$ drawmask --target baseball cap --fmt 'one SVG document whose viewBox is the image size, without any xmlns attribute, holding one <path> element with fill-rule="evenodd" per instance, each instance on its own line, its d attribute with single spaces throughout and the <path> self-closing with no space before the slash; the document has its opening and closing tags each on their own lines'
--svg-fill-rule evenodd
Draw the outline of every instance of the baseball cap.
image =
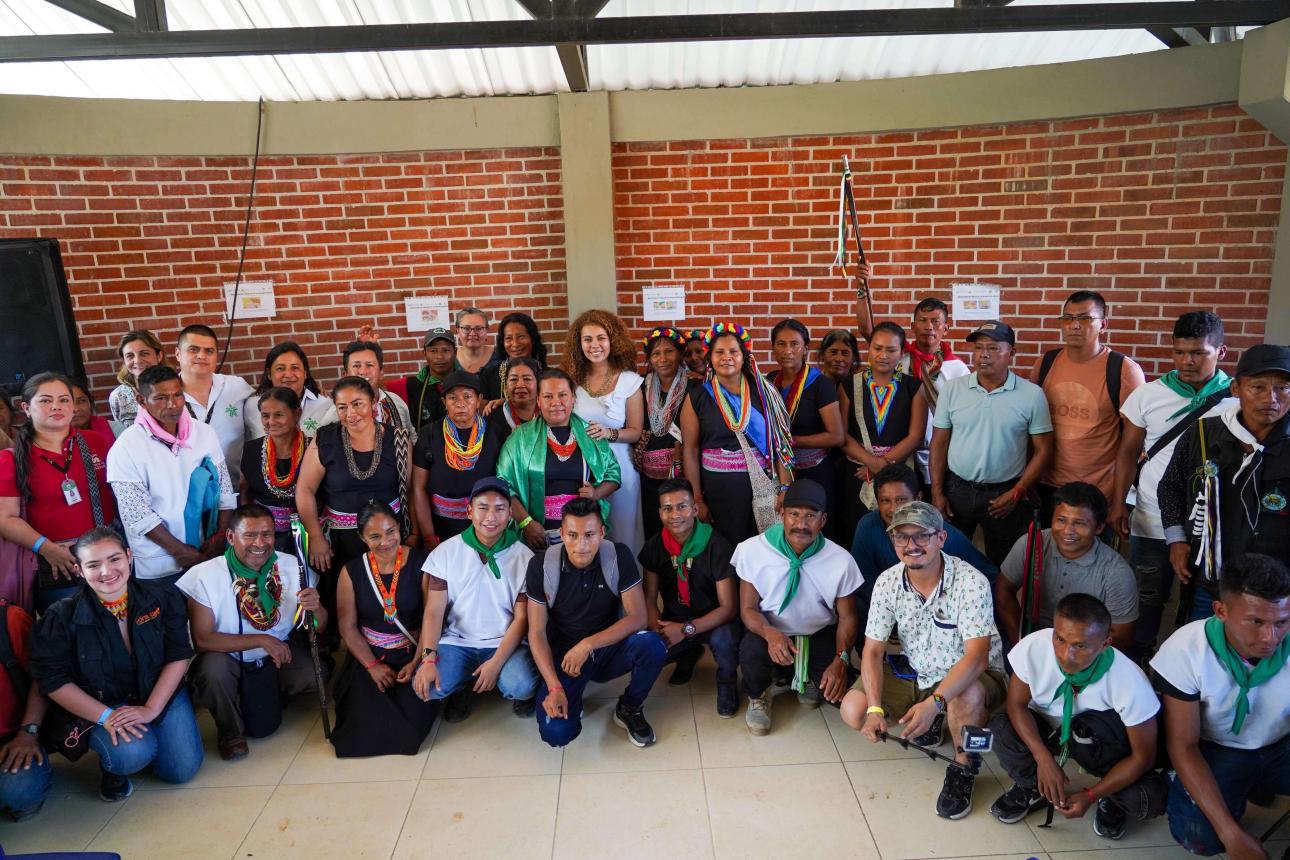
<svg viewBox="0 0 1290 860">
<path fill-rule="evenodd" d="M 944 520 L 940 511 L 932 505 L 921 501 L 910 501 L 896 510 L 887 529 L 889 533 L 900 526 L 915 525 L 929 531 L 939 531 L 944 529 Z"/>
<path fill-rule="evenodd" d="M 427 333 L 423 344 L 423 348 L 431 345 L 434 341 L 441 340 L 445 340 L 455 347 L 457 343 L 455 335 L 449 329 L 441 327 L 431 328 Z"/>
<path fill-rule="evenodd" d="M 1243 352 L 1239 360 L 1236 369 L 1236 378 L 1269 372 L 1279 372 L 1290 374 L 1290 347 L 1266 343 L 1253 346 Z"/>
<path fill-rule="evenodd" d="M 481 384 L 479 378 L 476 374 L 462 370 L 457 370 L 448 374 L 444 379 L 441 387 L 444 394 L 458 387 L 466 387 L 474 391 L 478 394 L 481 390 Z"/>
<path fill-rule="evenodd" d="M 797 479 L 786 490 L 783 507 L 808 507 L 820 511 L 827 511 L 827 498 L 824 488 L 818 483 L 810 479 Z"/>
<path fill-rule="evenodd" d="M 496 492 L 508 498 L 512 495 L 510 487 L 508 483 L 505 479 L 498 477 L 493 476 L 483 478 L 477 481 L 472 487 L 469 498 L 472 500 L 479 495 L 489 492 Z"/>
<path fill-rule="evenodd" d="M 973 342 L 981 337 L 986 337 L 998 342 L 1004 342 L 1015 346 L 1016 342 L 1015 333 L 1011 326 L 1001 321 L 991 320 L 981 324 L 966 337 L 966 342 Z"/>
</svg>

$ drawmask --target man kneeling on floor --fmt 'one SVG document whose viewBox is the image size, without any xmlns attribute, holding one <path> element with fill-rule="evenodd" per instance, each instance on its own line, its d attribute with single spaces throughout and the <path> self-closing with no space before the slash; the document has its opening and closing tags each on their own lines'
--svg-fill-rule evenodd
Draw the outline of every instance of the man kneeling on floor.
<svg viewBox="0 0 1290 860">
<path fill-rule="evenodd" d="M 1245 554 L 1224 562 L 1219 579 L 1219 600 L 1213 603 L 1215 616 L 1184 625 L 1164 642 L 1151 662 L 1164 694 L 1166 743 L 1176 775 L 1171 777 L 1168 811 L 1171 834 L 1188 852 L 1208 856 L 1222 852 L 1240 860 L 1265 860 L 1269 855 L 1259 839 L 1239 826 L 1248 801 L 1268 806 L 1274 795 L 1290 796 L 1290 617 L 1290 571 L 1279 561 L 1265 555 Z"/>
<path fill-rule="evenodd" d="M 588 682 L 606 682 L 630 673 L 630 682 L 614 708 L 614 722 L 627 730 L 630 742 L 641 748 L 653 744 L 657 737 L 643 715 L 643 704 L 666 660 L 667 645 L 657 633 L 646 630 L 648 616 L 639 573 L 629 548 L 606 539 L 601 510 L 596 500 L 583 497 L 569 501 L 562 510 L 561 542 L 531 559 L 527 574 L 529 644 L 542 681 L 538 694 L 536 712 L 541 738 L 553 747 L 563 747 L 576 739 L 582 730 L 583 694 Z"/>
<path fill-rule="evenodd" d="M 521 541 L 519 530 L 512 525 L 510 509 L 511 488 L 504 479 L 489 476 L 474 483 L 466 510 L 471 524 L 463 532 L 439 544 L 425 561 L 424 570 L 431 586 L 421 629 L 422 660 L 412 683 L 421 699 L 447 699 L 444 716 L 446 722 L 460 722 L 470 714 L 470 696 L 497 688 L 503 697 L 512 701 L 516 716 L 532 716 L 538 677 L 524 640 L 527 629 L 526 574 L 534 553 Z"/>
<path fill-rule="evenodd" d="M 849 657 L 860 629 L 854 595 L 864 582 L 855 561 L 846 550 L 821 535 L 827 518 L 825 488 L 808 478 L 795 481 L 785 493 L 780 521 L 763 533 L 738 544 L 731 560 L 740 579 L 741 614 L 746 630 L 740 645 L 740 665 L 749 702 L 746 723 L 753 736 L 770 732 L 773 683 L 779 671 L 791 672 L 802 706 L 819 707 L 821 696 L 833 704 L 839 703 L 855 675 Z"/>
<path fill-rule="evenodd" d="M 223 555 L 191 567 L 175 584 L 187 596 L 192 639 L 198 655 L 189 672 L 196 702 L 210 710 L 217 727 L 219 754 L 227 761 L 248 755 L 247 737 L 263 738 L 277 730 L 282 720 L 282 697 L 318 689 L 308 646 L 292 634 L 298 608 L 315 613 L 320 633 L 329 620 L 315 588 L 301 588 L 297 559 L 276 553 L 273 515 L 259 504 L 239 506 L 231 516 L 227 533 L 228 548 Z"/>
<path fill-rule="evenodd" d="M 1000 639 L 994 621 L 990 585 L 984 575 L 962 560 L 941 552 L 947 536 L 941 512 L 931 505 L 917 501 L 906 504 L 895 512 L 887 529 L 902 563 L 882 573 L 873 589 L 862 656 L 862 676 L 842 702 L 842 719 L 873 742 L 882 741 L 890 719 L 898 719 L 905 736 L 921 746 L 940 746 L 946 720 L 955 741 L 956 762 L 970 764 L 969 756 L 957 745 L 965 726 L 984 726 L 990 712 L 1002 704 L 1006 695 Z M 975 774 L 964 767 L 950 765 L 935 807 L 938 816 L 960 819 L 970 812 Z M 897 627 L 910 672 L 898 676 L 887 653 L 887 642 Z"/>
<path fill-rule="evenodd" d="M 690 484 L 683 478 L 667 480 L 659 486 L 658 502 L 663 531 L 646 542 L 638 556 L 643 573 L 650 629 L 659 633 L 669 645 L 667 660 L 677 664 L 668 683 L 676 687 L 688 683 L 707 643 L 717 664 L 717 714 L 732 718 L 738 710 L 737 676 L 741 627 L 739 616 L 737 579 L 730 561 L 734 548 L 709 525 L 698 520 Z M 663 601 L 661 614 L 657 604 L 660 593 Z"/>
<path fill-rule="evenodd" d="M 1157 714 L 1161 704 L 1142 669 L 1111 644 L 1112 616 L 1104 603 L 1090 594 L 1074 593 L 1064 596 L 1056 606 L 1053 627 L 1036 631 L 1023 638 L 1007 655 L 1013 674 L 1008 691 L 1007 710 L 991 719 L 995 753 L 1001 766 L 1013 780 L 1013 786 L 995 801 L 990 812 L 1003 823 L 1014 824 L 1049 803 L 1067 819 L 1081 818 L 1094 804 L 1093 830 L 1101 837 L 1120 839 L 1128 822 L 1163 814 L 1167 792 L 1165 781 L 1153 768 L 1157 752 Z M 1063 766 L 1068 756 L 1100 781 L 1089 788 L 1069 794 Z"/>
</svg>

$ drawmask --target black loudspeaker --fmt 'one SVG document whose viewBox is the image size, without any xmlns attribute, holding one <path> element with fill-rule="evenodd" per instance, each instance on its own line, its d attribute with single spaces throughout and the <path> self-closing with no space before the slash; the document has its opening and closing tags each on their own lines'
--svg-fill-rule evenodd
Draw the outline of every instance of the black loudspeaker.
<svg viewBox="0 0 1290 860">
<path fill-rule="evenodd" d="M 0 386 L 11 394 L 17 395 L 28 378 L 43 371 L 58 371 L 77 380 L 86 376 L 58 242 L 52 239 L 0 239 Z"/>
</svg>

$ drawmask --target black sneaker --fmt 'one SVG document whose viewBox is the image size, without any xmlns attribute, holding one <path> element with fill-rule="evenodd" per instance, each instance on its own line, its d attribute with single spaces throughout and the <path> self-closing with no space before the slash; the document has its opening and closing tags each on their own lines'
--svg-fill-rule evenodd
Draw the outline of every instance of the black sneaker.
<svg viewBox="0 0 1290 860">
<path fill-rule="evenodd" d="M 473 692 L 467 689 L 463 689 L 449 695 L 445 700 L 441 718 L 448 723 L 460 723 L 469 717 L 473 709 Z"/>
<path fill-rule="evenodd" d="M 736 685 L 732 683 L 718 684 L 717 691 L 717 712 L 719 717 L 726 718 L 731 718 L 736 715 L 739 705 L 739 697 Z"/>
<path fill-rule="evenodd" d="M 113 774 L 103 771 L 101 775 L 100 798 L 106 802 L 113 803 L 127 798 L 132 795 L 134 788 L 132 781 L 126 776 Z"/>
<path fill-rule="evenodd" d="M 912 743 L 924 747 L 935 748 L 941 746 L 943 742 L 944 728 L 946 720 L 944 713 L 938 713 L 927 731 L 921 735 L 911 739 Z"/>
<path fill-rule="evenodd" d="M 678 658 L 675 663 L 675 667 L 671 676 L 668 681 L 669 686 L 683 686 L 689 683 L 692 679 L 695 667 L 701 658 L 703 651 L 702 647 L 692 647 Z"/>
<path fill-rule="evenodd" d="M 523 718 L 532 718 L 535 712 L 535 697 L 531 697 L 527 699 L 517 699 L 512 701 L 512 709 L 515 716 Z"/>
<path fill-rule="evenodd" d="M 1097 803 L 1096 810 L 1093 820 L 1093 830 L 1100 837 L 1115 840 L 1121 839 L 1125 832 L 1127 821 L 1127 815 L 1123 809 L 1106 798 L 1100 798 Z"/>
<path fill-rule="evenodd" d="M 635 746 L 643 748 L 652 745 L 657 740 L 653 729 L 643 715 L 643 708 L 630 712 L 619 698 L 613 717 L 615 724 L 627 730 L 629 739 Z"/>
<path fill-rule="evenodd" d="M 1014 824 L 1020 822 L 1032 812 L 1043 808 L 1047 803 L 1046 799 L 1034 788 L 1027 789 L 1015 784 L 994 802 L 990 810 L 991 814 L 999 821 L 1006 824 Z"/>
<path fill-rule="evenodd" d="M 944 818 L 958 820 L 970 813 L 975 776 L 958 766 L 948 766 L 943 786 L 936 802 L 936 814 Z"/>
</svg>

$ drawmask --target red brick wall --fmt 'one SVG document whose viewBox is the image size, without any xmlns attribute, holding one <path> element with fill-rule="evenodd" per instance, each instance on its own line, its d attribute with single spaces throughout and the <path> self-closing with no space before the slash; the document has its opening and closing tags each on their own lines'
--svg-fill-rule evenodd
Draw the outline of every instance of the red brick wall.
<svg viewBox="0 0 1290 860">
<path fill-rule="evenodd" d="M 309 351 L 317 378 L 326 382 L 338 377 L 340 352 L 362 321 L 376 324 L 387 352 L 386 373 L 399 376 L 420 366 L 420 341 L 405 330 L 402 299 L 409 295 L 448 295 L 451 309 L 472 303 L 499 316 L 514 307 L 529 312 L 552 337 L 567 324 L 563 222 L 558 149 L 262 158 L 243 279 L 273 279 L 279 308 L 276 319 L 238 322 L 226 370 L 258 382 L 266 349 L 278 340 L 295 339 Z M 169 345 L 183 325 L 205 321 L 224 333 L 223 283 L 235 279 L 250 175 L 250 158 L 28 157 L 0 156 L 0 236 L 59 238 L 90 379 L 101 399 L 115 383 L 117 338 L 131 328 L 150 328 Z"/>
<path fill-rule="evenodd" d="M 764 348 L 774 322 L 794 315 L 820 334 L 830 327 L 853 327 L 854 292 L 831 267 L 836 231 L 838 164 L 845 153 L 852 164 L 866 250 L 875 269 L 875 315 L 906 323 L 917 297 L 936 295 L 949 302 L 950 282 L 979 280 L 1001 284 L 1003 317 L 1017 326 L 1027 369 L 1041 346 L 1058 343 L 1055 320 L 1063 298 L 1075 289 L 1099 289 L 1112 306 L 1111 344 L 1140 358 L 1150 376 L 1164 371 L 1172 321 L 1188 308 L 1218 309 L 1238 350 L 1261 339 L 1286 156 L 1286 148 L 1235 106 L 1004 126 L 892 134 L 621 144 L 613 152 L 620 308 L 638 328 L 642 285 L 686 284 L 690 326 L 727 316 L 750 326 Z M 954 327 L 955 346 L 963 348 L 964 327 Z"/>
</svg>

